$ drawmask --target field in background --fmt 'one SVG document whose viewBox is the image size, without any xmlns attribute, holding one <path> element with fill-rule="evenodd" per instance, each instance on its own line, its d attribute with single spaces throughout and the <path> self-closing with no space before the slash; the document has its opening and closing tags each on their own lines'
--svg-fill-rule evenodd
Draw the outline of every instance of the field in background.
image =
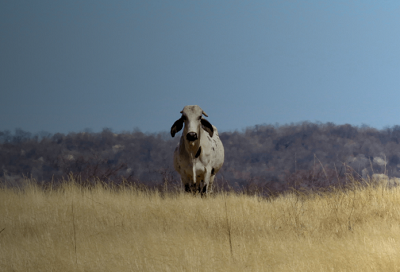
<svg viewBox="0 0 400 272">
<path fill-rule="evenodd" d="M 98 185 L 90 189 L 79 186 L 72 181 L 57 188 L 44 190 L 32 184 L 23 190 L 0 188 L 0 271 L 400 271 L 400 187 L 368 186 L 333 192 L 308 194 L 291 193 L 268 199 L 231 193 L 221 193 L 209 198 L 194 197 L 188 194 L 174 193 L 163 194 L 131 187 L 115 190 Z"/>
</svg>

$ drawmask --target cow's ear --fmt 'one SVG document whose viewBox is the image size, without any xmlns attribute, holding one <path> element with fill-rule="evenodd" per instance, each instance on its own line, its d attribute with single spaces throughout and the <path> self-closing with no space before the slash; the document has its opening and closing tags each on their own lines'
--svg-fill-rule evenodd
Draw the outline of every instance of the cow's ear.
<svg viewBox="0 0 400 272">
<path fill-rule="evenodd" d="M 176 133 L 180 131 L 182 129 L 184 121 L 183 117 L 182 117 L 176 121 L 175 122 L 171 128 L 171 136 L 174 137 Z"/>
<path fill-rule="evenodd" d="M 201 119 L 201 124 L 203 129 L 209 133 L 210 137 L 213 137 L 214 129 L 213 131 L 213 126 L 205 119 Z"/>
</svg>

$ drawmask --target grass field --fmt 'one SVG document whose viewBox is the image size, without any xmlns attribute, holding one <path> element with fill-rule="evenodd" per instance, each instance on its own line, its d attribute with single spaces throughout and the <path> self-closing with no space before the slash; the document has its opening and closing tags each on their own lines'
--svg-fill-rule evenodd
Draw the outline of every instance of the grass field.
<svg viewBox="0 0 400 272">
<path fill-rule="evenodd" d="M 292 193 L 272 199 L 266 199 L 231 193 L 202 198 L 179 193 L 162 195 L 156 192 L 144 192 L 131 187 L 118 191 L 98 186 L 92 189 L 85 189 L 70 182 L 57 189 L 45 191 L 33 185 L 28 186 L 23 190 L 0 188 L 0 271 L 365 271 L 400 271 L 400 188 L 368 187 L 359 187 L 353 190 L 307 195 Z"/>
</svg>

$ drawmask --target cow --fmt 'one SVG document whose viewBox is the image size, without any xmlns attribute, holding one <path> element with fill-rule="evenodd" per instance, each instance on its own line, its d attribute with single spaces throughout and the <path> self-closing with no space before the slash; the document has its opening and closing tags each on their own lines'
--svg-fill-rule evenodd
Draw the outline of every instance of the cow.
<svg viewBox="0 0 400 272">
<path fill-rule="evenodd" d="M 182 183 L 186 192 L 190 192 L 195 193 L 199 192 L 203 195 L 212 193 L 212 187 L 215 176 L 222 167 L 224 160 L 224 149 L 217 130 L 210 122 L 203 118 L 203 115 L 209 117 L 198 105 L 188 105 L 183 108 L 181 118 L 174 123 L 171 128 L 171 135 L 172 137 L 184 127 L 182 135 L 178 144 L 174 152 L 174 168 L 180 174 Z"/>
</svg>

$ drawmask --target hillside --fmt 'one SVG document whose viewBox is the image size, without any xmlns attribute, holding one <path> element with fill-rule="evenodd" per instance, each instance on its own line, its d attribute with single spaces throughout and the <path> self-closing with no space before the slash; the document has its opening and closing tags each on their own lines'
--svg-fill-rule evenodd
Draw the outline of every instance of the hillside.
<svg viewBox="0 0 400 272">
<path fill-rule="evenodd" d="M 352 173 L 353 176 L 366 178 L 374 173 L 384 173 L 394 177 L 400 177 L 400 126 L 379 130 L 365 126 L 337 125 L 330 123 L 325 124 L 306 122 L 282 126 L 262 125 L 248 128 L 242 131 L 226 132 L 219 133 L 225 148 L 225 163 L 216 180 L 219 186 L 229 186 L 237 190 L 251 191 L 258 187 L 270 192 L 282 192 L 290 188 L 324 188 L 346 182 L 346 173 Z M 160 186 L 165 183 L 178 184 L 179 179 L 172 166 L 172 154 L 180 136 L 173 138 L 168 133 L 146 134 L 137 130 L 115 134 L 109 128 L 98 133 L 84 132 L 80 133 L 56 134 L 42 133 L 35 136 L 22 130 L 0 132 L 0 180 L 10 185 L 20 184 L 23 176 L 34 178 L 41 182 L 58 181 L 72 173 L 75 178 L 85 180 L 100 179 L 108 182 L 121 183 L 123 178 L 126 182 L 146 184 L 148 186 Z"/>
</svg>

